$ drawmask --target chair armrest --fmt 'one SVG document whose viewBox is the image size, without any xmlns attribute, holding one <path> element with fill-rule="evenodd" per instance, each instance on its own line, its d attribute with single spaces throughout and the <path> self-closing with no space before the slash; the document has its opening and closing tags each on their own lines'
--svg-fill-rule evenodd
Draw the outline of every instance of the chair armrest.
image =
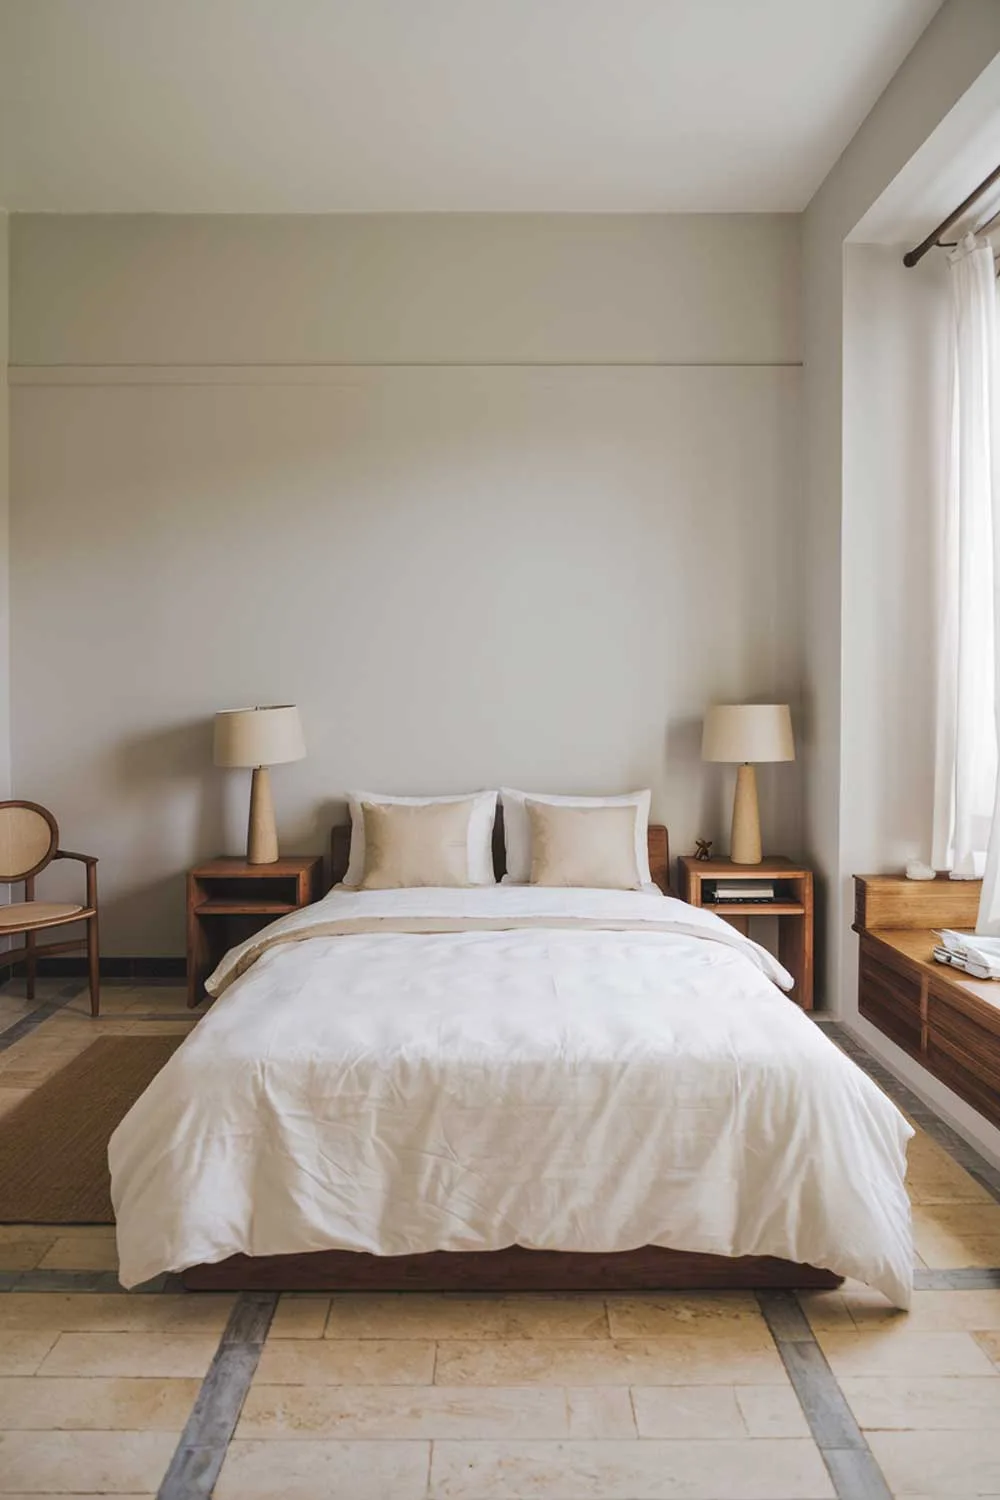
<svg viewBox="0 0 1000 1500">
<path fill-rule="evenodd" d="M 97 857 L 87 855 L 75 852 L 57 849 L 53 859 L 70 859 L 82 862 L 89 866 L 94 865 L 98 862 Z"/>
<path fill-rule="evenodd" d="M 97 903 L 96 866 L 98 862 L 97 857 L 85 855 L 81 853 L 58 849 L 52 859 L 69 859 L 81 862 L 86 866 L 86 901 L 88 906 L 96 911 Z"/>
</svg>

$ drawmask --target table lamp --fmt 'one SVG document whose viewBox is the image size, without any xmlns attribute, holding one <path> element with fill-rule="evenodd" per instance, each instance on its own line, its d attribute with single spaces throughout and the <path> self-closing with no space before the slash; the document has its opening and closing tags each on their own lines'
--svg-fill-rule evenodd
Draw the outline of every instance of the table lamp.
<svg viewBox="0 0 1000 1500">
<path fill-rule="evenodd" d="M 785 704 L 713 705 L 706 715 L 703 728 L 702 759 L 706 761 L 739 763 L 732 819 L 730 858 L 735 865 L 754 865 L 762 863 L 758 798 L 754 763 L 794 760 L 794 744 L 789 706 Z"/>
<path fill-rule="evenodd" d="M 303 759 L 306 753 L 299 712 L 296 706 L 282 705 L 218 712 L 215 718 L 214 745 L 214 763 L 219 766 L 253 768 L 247 843 L 247 861 L 251 864 L 269 864 L 278 860 L 278 843 L 268 766 Z"/>
</svg>

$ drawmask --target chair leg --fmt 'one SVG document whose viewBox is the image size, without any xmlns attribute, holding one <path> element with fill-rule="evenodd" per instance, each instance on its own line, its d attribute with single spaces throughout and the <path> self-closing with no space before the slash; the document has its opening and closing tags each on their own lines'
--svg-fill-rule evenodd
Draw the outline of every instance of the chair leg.
<svg viewBox="0 0 1000 1500">
<path fill-rule="evenodd" d="M 91 1010 L 92 1017 L 99 1016 L 100 1002 L 99 944 L 98 919 L 96 915 L 88 919 L 87 930 L 87 942 L 89 987 Z"/>
<path fill-rule="evenodd" d="M 27 932 L 25 936 L 26 958 L 26 998 L 32 1001 L 35 997 L 36 971 L 37 966 L 36 947 L 36 940 L 34 932 Z"/>
</svg>

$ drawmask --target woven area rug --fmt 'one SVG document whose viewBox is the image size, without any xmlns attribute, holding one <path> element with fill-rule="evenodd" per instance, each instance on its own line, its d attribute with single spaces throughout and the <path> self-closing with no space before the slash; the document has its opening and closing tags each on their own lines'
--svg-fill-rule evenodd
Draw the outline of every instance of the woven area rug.
<svg viewBox="0 0 1000 1500">
<path fill-rule="evenodd" d="M 107 1143 L 116 1126 L 184 1039 L 181 1035 L 103 1036 L 36 1089 L 0 1121 L 0 1223 L 114 1224 L 107 1159 Z"/>
</svg>

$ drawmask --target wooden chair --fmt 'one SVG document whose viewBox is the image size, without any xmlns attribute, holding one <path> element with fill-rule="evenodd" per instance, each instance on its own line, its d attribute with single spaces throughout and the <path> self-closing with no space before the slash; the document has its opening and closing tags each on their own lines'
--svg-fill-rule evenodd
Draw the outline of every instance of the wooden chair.
<svg viewBox="0 0 1000 1500">
<path fill-rule="evenodd" d="M 25 935 L 24 947 L 0 953 L 0 962 L 4 965 L 25 962 L 27 971 L 27 998 L 34 999 L 37 958 L 87 949 L 91 1014 L 99 1014 L 99 963 L 96 858 L 58 848 L 59 834 L 55 817 L 45 808 L 32 802 L 13 800 L 0 803 L 0 883 L 24 883 L 24 901 L 0 907 L 0 936 Z M 51 862 L 61 859 L 80 860 L 86 867 L 86 906 L 35 900 L 35 877 Z M 35 934 L 41 930 L 79 922 L 87 922 L 87 937 L 37 946 Z"/>
</svg>

